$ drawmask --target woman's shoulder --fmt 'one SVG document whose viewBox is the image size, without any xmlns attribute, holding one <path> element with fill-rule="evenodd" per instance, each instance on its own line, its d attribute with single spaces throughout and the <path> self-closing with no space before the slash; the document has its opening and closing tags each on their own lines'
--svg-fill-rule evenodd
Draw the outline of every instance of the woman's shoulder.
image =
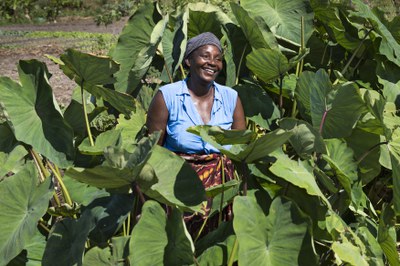
<svg viewBox="0 0 400 266">
<path fill-rule="evenodd" d="M 171 83 L 167 84 L 165 84 L 158 89 L 164 93 L 176 92 L 178 90 L 183 86 L 183 80 L 182 80 Z"/>
<path fill-rule="evenodd" d="M 226 95 L 228 95 L 232 97 L 237 97 L 238 94 L 237 91 L 230 87 L 214 82 L 214 83 L 216 87 L 219 92 L 220 93 L 225 96 Z"/>
</svg>

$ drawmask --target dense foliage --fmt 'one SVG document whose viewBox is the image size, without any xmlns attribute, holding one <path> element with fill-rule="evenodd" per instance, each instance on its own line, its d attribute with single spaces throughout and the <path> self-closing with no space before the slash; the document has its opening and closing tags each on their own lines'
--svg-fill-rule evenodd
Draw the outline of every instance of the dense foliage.
<svg viewBox="0 0 400 266">
<path fill-rule="evenodd" d="M 7 120 L 0 125 L 0 218 L 2 229 L 0 237 L 0 264 L 87 265 L 231 265 L 236 262 L 240 265 L 399 265 L 397 217 L 400 213 L 400 19 L 388 21 L 379 9 L 371 9 L 360 0 L 353 0 L 351 5 L 325 1 L 246 0 L 230 4 L 227 11 L 213 5 L 201 3 L 184 5 L 172 12 L 161 12 L 158 5 L 150 3 L 143 5 L 131 16 L 108 57 L 100 57 L 69 49 L 59 58 L 53 58 L 67 76 L 77 83 L 71 103 L 64 111 L 60 110 L 48 81 L 51 77 L 45 64 L 36 60 L 20 61 L 18 66 L 20 81 L 16 82 L 7 77 L 0 77 L 0 105 Z M 237 90 L 242 100 L 248 123 L 248 131 L 228 131 L 205 125 L 187 129 L 217 147 L 235 162 L 237 179 L 205 191 L 195 172 L 180 157 L 157 145 L 159 134 L 147 135 L 144 125 L 147 107 L 158 86 L 183 78 L 186 74 L 181 64 L 187 39 L 205 31 L 214 32 L 223 42 L 225 70 L 218 80 Z M 220 221 L 217 229 L 201 237 L 190 235 L 182 219 L 182 212 L 200 212 L 206 195 L 215 199 L 211 215 L 219 215 L 222 206 L 233 203 L 233 221 Z"/>
</svg>

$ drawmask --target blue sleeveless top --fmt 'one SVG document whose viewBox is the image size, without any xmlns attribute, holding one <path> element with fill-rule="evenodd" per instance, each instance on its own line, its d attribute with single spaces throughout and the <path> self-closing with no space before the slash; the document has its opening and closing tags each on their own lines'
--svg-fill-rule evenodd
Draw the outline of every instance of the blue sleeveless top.
<svg viewBox="0 0 400 266">
<path fill-rule="evenodd" d="M 192 100 L 185 79 L 174 83 L 163 86 L 159 89 L 161 91 L 169 113 L 166 129 L 166 139 L 164 145 L 167 149 L 176 152 L 180 152 L 192 154 L 194 153 L 199 154 L 219 153 L 219 150 L 201 139 L 202 138 L 186 131 L 187 128 L 197 125 L 205 125 Z M 215 92 L 210 121 L 206 125 L 219 126 L 224 129 L 230 129 L 233 121 L 233 115 L 237 100 L 238 95 L 236 91 L 231 88 L 218 84 L 214 82 Z"/>
</svg>

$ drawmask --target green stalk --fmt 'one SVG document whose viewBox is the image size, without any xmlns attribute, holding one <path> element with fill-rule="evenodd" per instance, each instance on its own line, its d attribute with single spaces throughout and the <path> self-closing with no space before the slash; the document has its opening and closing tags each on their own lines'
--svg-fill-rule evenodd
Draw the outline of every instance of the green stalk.
<svg viewBox="0 0 400 266">
<path fill-rule="evenodd" d="M 183 77 L 186 78 L 186 75 L 182 64 L 180 64 L 180 69 Z"/>
<path fill-rule="evenodd" d="M 58 173 L 54 168 L 51 163 L 49 163 L 47 164 L 58 181 L 61 187 L 61 189 L 65 198 L 67 204 L 70 204 L 68 205 L 73 206 L 73 202 L 72 201 L 69 193 L 61 177 Z"/>
<path fill-rule="evenodd" d="M 129 235 L 130 231 L 131 216 L 131 214 L 130 212 L 127 218 L 126 232 L 127 234 L 125 235 Z"/>
<path fill-rule="evenodd" d="M 300 54 L 305 48 L 305 41 L 304 34 L 305 36 L 304 29 L 304 18 L 302 15 L 301 20 L 301 45 L 299 51 Z M 304 62 L 304 58 L 297 63 L 296 72 L 296 76 L 299 77 L 303 70 Z M 294 119 L 297 113 L 297 102 L 295 98 L 293 99 L 292 112 L 291 117 Z"/>
<path fill-rule="evenodd" d="M 235 241 L 233 246 L 232 251 L 229 258 L 228 265 L 228 266 L 232 266 L 234 262 L 234 258 L 236 254 L 238 247 L 238 242 L 237 237 L 236 235 Z"/>
<path fill-rule="evenodd" d="M 204 221 L 197 235 L 196 236 L 195 240 L 194 238 L 194 243 L 197 241 L 201 234 L 207 222 L 209 217 L 207 216 L 205 220 L 204 218 Z"/>
<path fill-rule="evenodd" d="M 341 72 L 342 75 L 347 72 L 347 70 L 352 62 L 356 56 L 356 55 L 361 48 L 362 45 L 366 39 L 369 35 L 369 34 L 373 29 L 371 28 L 365 35 L 353 53 L 351 57 Z M 337 85 L 338 79 L 333 83 Z"/>
<path fill-rule="evenodd" d="M 57 206 L 61 206 L 61 203 L 55 190 L 54 192 L 54 196 L 53 197 L 57 205 Z"/>
<path fill-rule="evenodd" d="M 50 174 L 44 166 L 39 155 L 32 149 L 29 149 L 29 153 L 30 152 L 36 166 L 38 170 L 40 178 L 39 176 L 40 183 L 41 182 L 43 182 Z"/>
<path fill-rule="evenodd" d="M 246 164 L 243 160 L 241 163 L 242 167 L 242 173 L 243 177 L 242 175 L 243 185 L 243 195 L 246 196 L 247 194 L 247 189 L 248 183 L 247 185 L 248 180 Z"/>
<path fill-rule="evenodd" d="M 283 75 L 281 74 L 279 78 L 279 102 L 280 118 L 284 117 L 283 116 Z"/>
<path fill-rule="evenodd" d="M 386 140 L 385 142 L 381 142 L 376 144 L 367 150 L 356 162 L 358 164 L 366 158 L 373 150 L 381 145 L 385 145 L 389 143 Z"/>
<path fill-rule="evenodd" d="M 224 197 L 224 189 L 221 194 L 221 199 L 219 211 L 218 226 L 219 226 L 222 220 L 222 213 Z M 225 169 L 223 161 L 223 156 L 221 156 L 221 164 L 222 170 L 221 168 L 222 178 L 222 184 L 224 188 L 225 180 Z"/>
<path fill-rule="evenodd" d="M 243 50 L 239 63 L 237 72 L 236 77 L 235 84 L 237 85 L 239 82 L 239 78 L 241 67 L 243 60 L 245 52 L 247 48 L 248 45 L 247 42 Z"/>
<path fill-rule="evenodd" d="M 88 117 L 87 112 L 86 101 L 84 97 L 83 80 L 81 83 L 81 96 L 83 108 L 84 116 L 87 130 L 89 141 L 91 146 L 94 146 L 94 143 L 92 135 L 90 128 L 89 120 Z"/>
</svg>

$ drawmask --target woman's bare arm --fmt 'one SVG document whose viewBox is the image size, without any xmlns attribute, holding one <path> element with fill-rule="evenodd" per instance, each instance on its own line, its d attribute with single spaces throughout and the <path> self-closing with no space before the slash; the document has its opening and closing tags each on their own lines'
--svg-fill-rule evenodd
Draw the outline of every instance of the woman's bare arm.
<svg viewBox="0 0 400 266">
<path fill-rule="evenodd" d="M 167 108 L 161 91 L 158 91 L 154 97 L 149 107 L 147 118 L 146 125 L 150 134 L 154 132 L 155 131 L 161 131 L 161 135 L 159 140 L 158 143 L 160 145 L 164 145 L 166 127 L 169 113 Z"/>
<path fill-rule="evenodd" d="M 233 114 L 233 118 L 232 129 L 237 129 L 242 130 L 246 129 L 246 122 L 243 107 L 240 99 L 238 96 L 236 106 Z"/>
</svg>

